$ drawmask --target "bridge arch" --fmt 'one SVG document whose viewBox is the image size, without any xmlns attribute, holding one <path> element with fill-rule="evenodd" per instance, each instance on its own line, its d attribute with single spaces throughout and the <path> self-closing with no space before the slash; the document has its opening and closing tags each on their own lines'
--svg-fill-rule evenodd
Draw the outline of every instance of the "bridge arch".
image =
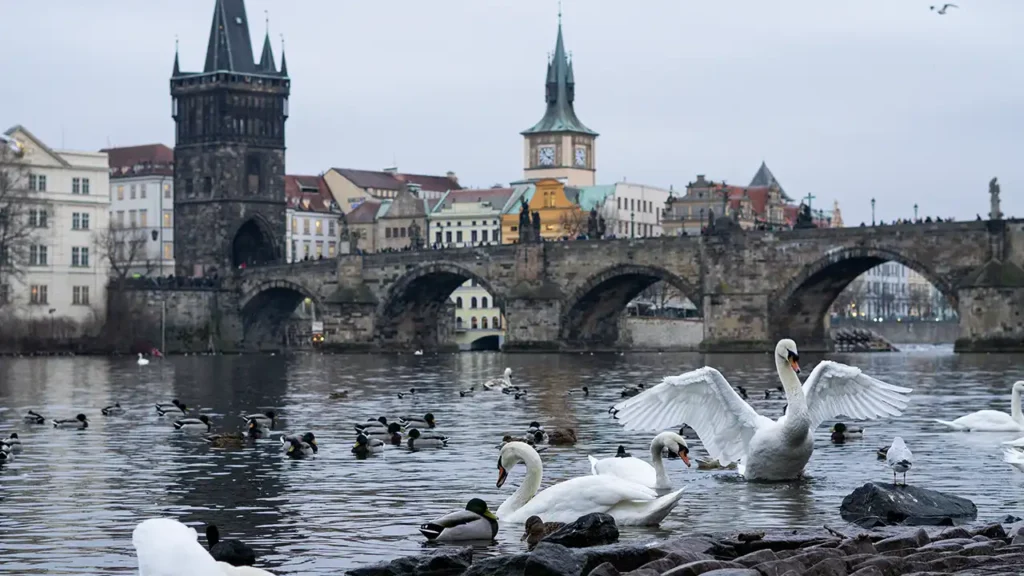
<svg viewBox="0 0 1024 576">
<path fill-rule="evenodd" d="M 472 280 L 491 295 L 492 307 L 501 309 L 503 315 L 505 295 L 502 290 L 487 279 L 459 265 L 447 262 L 438 262 L 418 266 L 406 272 L 393 283 L 378 306 L 375 324 L 378 342 L 385 348 L 435 349 L 452 342 L 454 334 L 449 331 L 455 328 L 455 318 L 446 318 L 442 313 L 447 314 L 447 303 L 451 294 L 468 280 Z"/>
<path fill-rule="evenodd" d="M 278 258 L 278 248 L 272 226 L 262 215 L 256 214 L 240 224 L 233 237 L 231 258 L 233 267 L 237 268 L 243 264 L 249 267 L 277 262 Z"/>
<path fill-rule="evenodd" d="M 606 268 L 589 277 L 573 291 L 562 303 L 560 323 L 560 340 L 571 347 L 607 347 L 615 345 L 619 338 L 619 319 L 627 305 L 647 288 L 660 281 L 668 284 L 675 288 L 683 295 L 699 306 L 701 292 L 695 284 L 661 267 L 632 264 L 621 264 Z"/>
<path fill-rule="evenodd" d="M 843 247 L 830 250 L 822 257 L 803 267 L 777 291 L 773 294 L 769 303 L 770 324 L 774 339 L 791 338 L 800 346 L 802 341 L 809 348 L 827 349 L 830 341 L 830 329 L 829 310 L 839 295 L 858 277 L 875 267 L 887 263 L 899 263 L 920 274 L 938 290 L 942 293 L 953 308 L 957 308 L 957 294 L 954 284 L 921 262 L 898 251 L 874 247 Z"/>
<path fill-rule="evenodd" d="M 290 320 L 301 303 L 307 299 L 313 304 L 312 311 L 316 319 L 320 319 L 327 311 L 317 296 L 302 285 L 285 279 L 275 279 L 262 282 L 247 291 L 240 300 L 240 305 L 242 325 L 243 347 L 251 349 L 279 349 L 286 345 L 286 329 Z"/>
</svg>

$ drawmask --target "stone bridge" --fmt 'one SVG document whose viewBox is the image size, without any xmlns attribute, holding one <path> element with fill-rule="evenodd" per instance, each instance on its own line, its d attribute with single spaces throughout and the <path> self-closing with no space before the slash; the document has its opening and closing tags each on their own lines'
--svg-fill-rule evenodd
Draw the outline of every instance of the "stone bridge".
<svg viewBox="0 0 1024 576">
<path fill-rule="evenodd" d="M 958 351 L 1024 350 L 1024 270 L 1024 220 L 1000 220 L 774 232 L 738 232 L 727 235 L 567 242 L 342 256 L 336 259 L 297 264 L 261 267 L 240 271 L 226 281 L 218 304 L 221 339 L 229 346 L 249 349 L 279 346 L 280 328 L 303 299 L 312 301 L 317 319 L 324 321 L 327 346 L 337 349 L 384 351 L 449 347 L 454 330 L 448 295 L 469 278 L 487 289 L 504 312 L 507 323 L 506 350 L 614 349 L 620 334 L 618 322 L 625 305 L 652 283 L 664 280 L 698 303 L 704 322 L 703 348 L 708 351 L 766 351 L 778 338 L 791 337 L 805 350 L 823 350 L 829 347 L 827 310 L 840 292 L 860 274 L 884 262 L 900 262 L 925 276 L 960 312 Z"/>
</svg>

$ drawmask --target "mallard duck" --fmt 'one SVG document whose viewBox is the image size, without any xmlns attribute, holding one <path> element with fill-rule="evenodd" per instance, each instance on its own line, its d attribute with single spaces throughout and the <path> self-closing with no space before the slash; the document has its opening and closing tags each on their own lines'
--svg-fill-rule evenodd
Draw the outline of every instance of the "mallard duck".
<svg viewBox="0 0 1024 576">
<path fill-rule="evenodd" d="M 732 462 L 727 466 L 723 467 L 717 458 L 696 458 L 697 466 L 698 470 L 717 470 L 724 469 L 729 470 L 736 469 L 738 465 L 736 462 Z"/>
<path fill-rule="evenodd" d="M 424 448 L 441 448 L 447 446 L 447 437 L 425 437 L 417 428 L 412 428 L 408 433 L 407 446 L 412 450 Z"/>
<path fill-rule="evenodd" d="M 863 438 L 864 428 L 856 427 L 849 427 L 842 422 L 834 424 L 830 430 L 831 434 L 831 441 L 837 444 L 841 444 L 848 440 Z"/>
<path fill-rule="evenodd" d="M 0 449 L 0 465 L 13 460 L 13 454 L 5 450 Z"/>
<path fill-rule="evenodd" d="M 428 428 L 432 429 L 436 427 L 435 419 L 433 413 L 427 413 L 423 418 L 409 417 L 399 418 L 400 425 L 404 428 L 414 427 L 417 428 Z"/>
<path fill-rule="evenodd" d="M 420 526 L 418 530 L 430 541 L 437 541 L 441 542 L 475 540 L 493 540 L 496 536 L 499 527 L 497 517 L 488 508 L 485 502 L 478 498 L 473 498 L 468 502 L 465 509 L 447 514 Z"/>
<path fill-rule="evenodd" d="M 521 540 L 527 542 L 528 550 L 532 550 L 543 538 L 555 532 L 559 529 L 565 526 L 565 523 L 557 522 L 543 522 L 539 516 L 534 515 L 528 518 L 525 523 L 525 530 Z"/>
<path fill-rule="evenodd" d="M 290 444 L 290 441 L 294 439 L 309 446 L 313 453 L 318 453 L 318 445 L 315 436 L 312 432 L 306 432 L 300 436 L 296 435 L 283 435 L 281 438 L 282 445 L 286 450 Z"/>
<path fill-rule="evenodd" d="M 179 430 L 186 429 L 200 429 L 205 428 L 208 433 L 212 430 L 212 422 L 207 415 L 201 415 L 197 418 L 185 418 L 177 420 L 173 423 L 174 428 Z"/>
<path fill-rule="evenodd" d="M 877 449 L 876 454 L 878 460 L 886 460 L 889 447 L 882 447 Z"/>
<path fill-rule="evenodd" d="M 388 422 L 386 417 L 382 416 L 376 419 L 371 419 L 354 425 L 355 430 L 359 432 L 370 429 L 379 428 L 386 429 L 388 426 Z"/>
<path fill-rule="evenodd" d="M 165 416 L 176 417 L 187 414 L 187 406 L 183 403 L 178 403 L 178 404 L 171 406 L 164 405 L 163 407 L 157 405 L 157 411 L 160 416 Z"/>
<path fill-rule="evenodd" d="M 368 455 L 381 452 L 384 448 L 384 442 L 378 439 L 370 438 L 363 434 L 358 434 L 355 444 L 350 451 L 360 457 L 365 457 Z"/>
<path fill-rule="evenodd" d="M 21 441 L 19 436 L 17 432 L 12 432 L 7 438 L 0 440 L 0 443 L 6 444 L 14 446 L 21 446 Z"/>
<path fill-rule="evenodd" d="M 627 398 L 635 396 L 639 394 L 644 391 L 645 385 L 641 383 L 634 387 L 627 387 L 622 390 L 620 394 L 622 398 Z"/>
<path fill-rule="evenodd" d="M 521 437 L 515 437 L 508 435 L 503 436 L 502 442 L 497 448 L 502 448 L 506 444 L 510 442 L 522 442 L 527 444 L 536 448 L 538 444 L 542 444 L 546 439 L 545 432 L 539 430 L 531 434 L 527 434 Z"/>
<path fill-rule="evenodd" d="M 771 390 L 766 389 L 764 392 L 764 399 L 766 400 L 770 400 L 771 398 Z"/>
<path fill-rule="evenodd" d="M 736 388 L 737 392 L 742 399 L 747 400 L 749 399 L 747 391 L 743 386 L 737 386 Z"/>
<path fill-rule="evenodd" d="M 540 423 L 536 421 L 531 421 L 527 429 L 527 434 L 532 434 L 538 431 L 543 431 L 543 427 Z"/>
<path fill-rule="evenodd" d="M 342 399 L 346 399 L 349 394 L 349 390 L 343 390 L 341 391 L 337 391 L 329 393 L 329 399 L 335 400 Z"/>
<path fill-rule="evenodd" d="M 114 405 L 105 407 L 101 409 L 101 412 L 104 416 L 119 415 L 124 413 L 124 410 L 119 403 L 116 401 Z"/>
<path fill-rule="evenodd" d="M 574 445 L 577 441 L 577 437 L 574 430 L 566 428 L 567 429 L 556 429 L 548 434 L 548 444 L 555 445 Z"/>
<path fill-rule="evenodd" d="M 291 458 L 297 459 L 304 458 L 308 456 L 312 456 L 315 452 L 311 445 L 295 437 L 290 437 L 287 439 L 288 445 L 287 443 L 286 455 Z"/>
<path fill-rule="evenodd" d="M 471 396 L 473 395 L 475 390 L 475 386 L 471 386 L 468 389 L 459 391 L 460 398 L 461 397 Z"/>
<path fill-rule="evenodd" d="M 270 430 L 262 426 L 255 420 L 250 420 L 246 422 L 246 434 L 251 438 L 263 438 L 267 436 Z"/>
<path fill-rule="evenodd" d="M 397 393 L 397 398 L 402 399 L 409 395 L 413 395 L 417 392 L 415 388 L 410 388 L 408 392 L 401 392 Z"/>
<path fill-rule="evenodd" d="M 45 424 L 46 420 L 43 416 L 31 410 L 28 410 L 26 415 L 23 417 L 23 421 L 27 423 L 34 424 Z"/>
<path fill-rule="evenodd" d="M 221 434 L 206 435 L 203 439 L 212 446 L 219 448 L 239 448 L 243 446 L 245 438 L 245 435 L 241 433 L 225 433 Z"/>
<path fill-rule="evenodd" d="M 630 458 L 633 456 L 629 453 L 628 453 L 623 445 L 619 445 L 616 453 L 615 457 L 620 458 Z"/>
<path fill-rule="evenodd" d="M 566 393 L 569 395 L 581 395 L 585 397 L 589 396 L 589 390 L 588 386 L 584 386 L 579 389 L 571 389 Z"/>
<path fill-rule="evenodd" d="M 164 412 L 178 408 L 181 404 L 178 399 L 174 399 L 169 403 L 156 403 L 155 405 L 157 412 Z"/>
<path fill-rule="evenodd" d="M 215 525 L 209 524 L 206 528 L 206 536 L 208 543 L 208 549 L 213 559 L 219 562 L 224 562 L 233 566 L 251 566 L 255 564 L 256 558 L 255 553 L 251 547 L 236 539 L 220 540 L 219 531 Z"/>
<path fill-rule="evenodd" d="M 391 422 L 386 430 L 378 429 L 373 429 L 365 430 L 359 434 L 364 435 L 371 439 L 379 440 L 394 445 L 400 445 L 402 437 L 401 434 L 401 426 L 395 422 Z"/>
<path fill-rule="evenodd" d="M 263 428 L 268 428 L 272 431 L 276 425 L 276 416 L 275 411 L 271 410 L 261 414 L 256 413 L 243 416 L 244 420 L 255 420 Z"/>
<path fill-rule="evenodd" d="M 89 423 L 85 415 L 83 414 L 78 414 L 74 419 L 56 419 L 52 420 L 52 423 L 55 428 L 69 428 L 84 429 L 88 427 Z"/>
</svg>

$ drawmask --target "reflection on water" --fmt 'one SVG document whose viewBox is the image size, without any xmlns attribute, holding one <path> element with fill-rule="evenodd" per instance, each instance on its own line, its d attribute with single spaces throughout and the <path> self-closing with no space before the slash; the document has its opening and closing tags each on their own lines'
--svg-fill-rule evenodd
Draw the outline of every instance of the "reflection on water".
<svg viewBox="0 0 1024 576">
<path fill-rule="evenodd" d="M 139 368 L 132 359 L 28 359 L 0 361 L 0 434 L 19 431 L 25 450 L 0 471 L 0 574 L 130 574 L 137 568 L 129 535 L 140 519 L 171 514 L 190 524 L 217 523 L 225 537 L 240 538 L 255 547 L 264 564 L 281 574 L 336 574 L 343 569 L 422 550 L 417 525 L 480 496 L 495 510 L 523 479 L 523 466 L 516 467 L 504 488 L 496 489 L 495 446 L 504 433 L 522 434 L 530 420 L 576 429 L 581 443 L 575 447 L 552 447 L 543 453 L 545 485 L 589 472 L 588 452 L 606 458 L 622 443 L 635 455 L 646 455 L 652 434 L 625 432 L 606 413 L 623 387 L 709 364 L 749 390 L 752 405 L 775 418 L 785 402 L 781 399 L 763 400 L 763 389 L 778 385 L 770 356 L 639 354 L 621 356 L 464 354 L 437 356 L 269 356 L 172 358 Z M 803 483 L 766 485 L 741 482 L 732 471 L 705 472 L 666 462 L 674 483 L 689 486 L 685 498 L 659 529 L 625 528 L 623 539 L 653 534 L 763 527 L 798 527 L 840 523 L 837 509 L 844 495 L 865 481 L 888 479 L 889 472 L 875 457 L 875 450 L 902 434 L 916 456 L 909 482 L 968 496 L 977 503 L 982 520 L 1020 511 L 1023 476 L 1001 462 L 999 442 L 1015 435 L 948 433 L 931 422 L 932 418 L 951 419 L 979 408 L 1009 409 L 1009 390 L 1023 358 L 997 355 L 955 356 L 947 349 L 926 349 L 909 353 L 835 356 L 891 383 L 914 387 L 913 401 L 902 419 L 867 423 L 865 439 L 834 447 L 828 440 L 828 422 L 816 431 L 816 450 Z M 275 409 L 281 414 L 281 429 L 315 432 L 321 447 L 318 457 L 300 462 L 284 459 L 278 442 L 264 439 L 242 450 L 210 449 L 196 434 L 177 432 L 154 412 L 153 404 L 176 398 L 212 417 L 218 430 L 240 430 L 242 413 Z M 447 449 L 412 453 L 397 448 L 360 462 L 351 454 L 353 421 L 379 416 L 422 415 L 430 410 L 452 439 Z M 499 374 L 510 365 L 513 382 L 533 389 L 524 400 L 486 391 L 461 399 L 457 392 Z M 92 424 L 84 432 L 23 424 L 20 417 L 30 407 L 51 418 L 86 412 Z M 521 526 L 503 526 L 497 544 L 480 548 L 483 553 L 520 550 Z M 98 409 L 118 401 L 129 410 L 124 416 L 102 417 Z M 586 384 L 590 397 L 568 396 L 566 390 Z M 350 389 L 346 400 L 327 400 L 329 391 Z M 416 386 L 418 393 L 401 400 L 395 393 Z M 698 440 L 692 441 L 691 456 L 705 455 Z"/>
</svg>

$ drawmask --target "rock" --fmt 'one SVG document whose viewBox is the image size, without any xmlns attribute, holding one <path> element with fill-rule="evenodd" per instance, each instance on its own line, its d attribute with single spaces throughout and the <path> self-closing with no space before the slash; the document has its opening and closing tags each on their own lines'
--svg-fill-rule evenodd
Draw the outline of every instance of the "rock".
<svg viewBox="0 0 1024 576">
<path fill-rule="evenodd" d="M 954 527 L 953 528 L 947 529 L 932 537 L 932 542 L 952 539 L 968 539 L 972 536 L 964 527 Z"/>
<path fill-rule="evenodd" d="M 972 539 L 954 538 L 930 543 L 920 547 L 920 551 L 956 551 L 961 549 L 967 544 L 975 543 Z"/>
<path fill-rule="evenodd" d="M 869 554 L 873 555 L 877 554 L 877 550 L 869 537 L 865 536 L 844 540 L 842 541 L 837 548 L 846 555 L 865 554 Z"/>
<path fill-rule="evenodd" d="M 705 573 L 724 569 L 745 570 L 746 568 L 742 565 L 731 562 L 715 560 L 700 560 L 700 561 L 688 563 L 677 567 L 662 574 L 662 576 L 698 576 Z"/>
<path fill-rule="evenodd" d="M 1024 519 L 1013 515 L 1008 515 L 1003 518 L 1000 521 L 1001 524 L 1012 524 L 1018 522 L 1024 521 Z"/>
<path fill-rule="evenodd" d="M 524 576 L 525 567 L 529 554 L 517 554 L 513 555 L 500 556 L 488 558 L 474 563 L 464 572 L 463 576 Z"/>
<path fill-rule="evenodd" d="M 752 567 L 764 576 L 782 576 L 787 572 L 793 571 L 799 574 L 803 571 L 803 566 L 799 563 L 787 559 L 765 562 Z"/>
<path fill-rule="evenodd" d="M 737 535 L 737 540 L 747 543 L 750 542 L 763 539 L 765 534 L 765 531 L 760 531 L 756 532 L 746 533 L 741 533 Z"/>
<path fill-rule="evenodd" d="M 874 566 L 867 566 L 850 574 L 849 576 L 887 576 L 880 570 Z"/>
<path fill-rule="evenodd" d="M 690 558 L 691 554 L 683 555 L 672 553 L 662 558 L 649 562 L 638 569 L 629 573 L 631 576 L 642 571 L 652 571 L 656 574 L 659 575 L 681 565 L 700 560 L 705 558 Z"/>
<path fill-rule="evenodd" d="M 694 558 L 691 561 L 702 559 L 710 559 L 714 555 L 728 555 L 732 548 L 723 546 L 710 538 L 690 536 L 670 539 L 656 543 L 652 548 L 663 553 L 662 555 L 676 554 L 685 556 L 695 554 L 700 556 Z"/>
<path fill-rule="evenodd" d="M 562 545 L 552 543 L 542 540 L 527 557 L 523 573 L 533 576 L 579 576 L 581 571 L 580 563 L 570 549 Z"/>
<path fill-rule="evenodd" d="M 804 576 L 847 576 L 847 571 L 845 562 L 835 557 L 827 558 L 813 565 L 801 574 Z"/>
<path fill-rule="evenodd" d="M 761 563 L 779 560 L 775 552 L 769 549 L 763 549 L 758 551 L 750 553 L 735 559 L 734 562 L 749 567 L 753 567 Z"/>
<path fill-rule="evenodd" d="M 1024 527 L 1020 527 L 1014 535 L 1010 543 L 1012 545 L 1024 545 Z"/>
<path fill-rule="evenodd" d="M 620 576 L 620 573 L 611 562 L 605 562 L 592 570 L 588 576 Z"/>
<path fill-rule="evenodd" d="M 601 513 L 591 513 L 580 517 L 575 521 L 560 528 L 542 539 L 543 542 L 549 542 L 571 548 L 578 548 L 610 544 L 618 542 L 619 532 L 614 519 L 609 515 Z"/>
<path fill-rule="evenodd" d="M 1006 533 L 1001 524 L 995 523 L 993 524 L 989 524 L 972 532 L 972 535 L 979 536 L 977 535 L 984 536 L 991 539 L 998 538 L 1006 538 Z"/>
<path fill-rule="evenodd" d="M 703 576 L 760 576 L 760 573 L 755 570 L 751 569 L 722 568 L 703 573 Z"/>
<path fill-rule="evenodd" d="M 472 547 L 449 548 L 440 549 L 424 555 L 404 557 L 370 566 L 346 571 L 346 576 L 460 576 L 470 567 L 472 560 Z"/>
<path fill-rule="evenodd" d="M 902 558 L 876 557 L 856 565 L 854 570 L 858 571 L 868 567 L 875 567 L 886 576 L 897 576 L 904 573 L 905 562 Z"/>
<path fill-rule="evenodd" d="M 960 553 L 965 556 L 984 556 L 989 555 L 996 550 L 996 544 L 992 541 L 986 541 L 982 542 L 977 542 L 964 546 Z"/>
<path fill-rule="evenodd" d="M 936 549 L 924 550 L 923 548 L 918 551 L 903 557 L 904 562 L 916 563 L 923 563 L 931 561 L 940 557 L 943 552 Z"/>
<path fill-rule="evenodd" d="M 834 558 L 838 558 L 843 556 L 842 552 L 834 548 L 818 548 L 804 551 L 789 558 L 789 560 L 798 562 L 806 568 L 809 568 L 827 559 Z M 845 565 L 843 571 L 845 574 Z"/>
<path fill-rule="evenodd" d="M 581 574 L 587 575 L 598 566 L 605 563 L 609 563 L 620 572 L 628 572 L 639 568 L 647 563 L 669 554 L 659 548 L 635 545 L 608 545 L 578 549 L 575 554 L 581 565 Z"/>
<path fill-rule="evenodd" d="M 951 573 L 971 565 L 971 559 L 965 556 L 954 555 L 941 558 L 925 563 L 925 570 L 946 573 Z"/>
<path fill-rule="evenodd" d="M 922 529 L 918 529 L 917 531 L 887 538 L 873 544 L 878 552 L 884 552 L 894 550 L 900 550 L 910 548 L 918 548 L 929 543 L 930 540 L 926 531 Z"/>
<path fill-rule="evenodd" d="M 967 521 L 975 519 L 977 515 L 977 509 L 973 502 L 964 498 L 914 486 L 895 486 L 873 482 L 864 485 L 845 497 L 840 508 L 841 517 L 847 521 L 857 523 L 861 520 L 876 518 L 890 524 L 929 525 L 941 525 L 958 521 Z"/>
</svg>

